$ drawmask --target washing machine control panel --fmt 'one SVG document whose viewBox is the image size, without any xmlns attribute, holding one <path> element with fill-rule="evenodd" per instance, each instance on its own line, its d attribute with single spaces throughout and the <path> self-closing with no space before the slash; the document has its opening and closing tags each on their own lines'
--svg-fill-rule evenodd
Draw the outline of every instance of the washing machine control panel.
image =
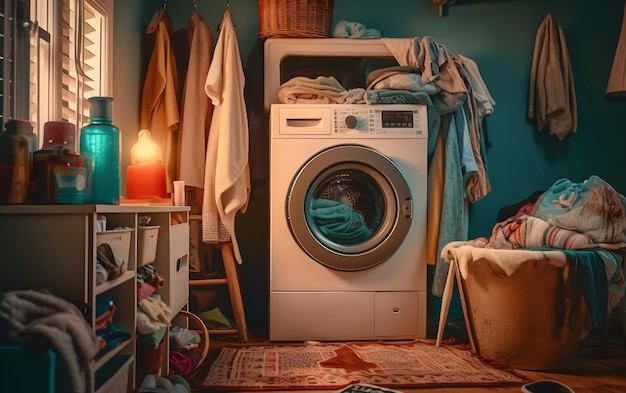
<svg viewBox="0 0 626 393">
<path fill-rule="evenodd" d="M 387 106 L 383 105 L 372 106 L 366 105 L 358 105 L 340 106 L 341 105 L 332 107 L 332 121 L 333 133 L 350 134 L 350 133 L 369 134 L 414 134 L 421 135 L 425 130 L 425 115 L 424 111 L 419 110 L 414 107 L 408 106 L 400 108 L 394 105 Z"/>
</svg>

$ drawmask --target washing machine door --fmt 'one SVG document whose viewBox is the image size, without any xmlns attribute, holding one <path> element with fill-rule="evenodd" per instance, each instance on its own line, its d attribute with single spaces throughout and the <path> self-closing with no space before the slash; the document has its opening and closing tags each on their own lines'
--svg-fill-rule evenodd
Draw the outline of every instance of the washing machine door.
<svg viewBox="0 0 626 393">
<path fill-rule="evenodd" d="M 412 219 L 412 197 L 407 183 L 397 166 L 386 156 L 369 147 L 358 145 L 339 145 L 320 152 L 299 169 L 289 189 L 286 206 L 288 223 L 293 236 L 301 248 L 316 261 L 330 268 L 345 271 L 354 271 L 367 269 L 384 262 L 398 249 L 409 231 Z"/>
</svg>

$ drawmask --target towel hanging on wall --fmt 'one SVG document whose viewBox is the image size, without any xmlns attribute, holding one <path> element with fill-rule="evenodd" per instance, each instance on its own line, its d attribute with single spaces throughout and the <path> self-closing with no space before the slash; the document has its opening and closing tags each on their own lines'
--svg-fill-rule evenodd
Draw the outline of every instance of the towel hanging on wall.
<svg viewBox="0 0 626 393">
<path fill-rule="evenodd" d="M 625 3 L 621 30 L 616 51 L 605 94 L 605 97 L 610 100 L 621 101 L 626 100 L 626 5 Z"/>
<path fill-rule="evenodd" d="M 207 95 L 213 104 L 214 108 L 207 145 L 207 153 L 205 167 L 204 196 L 202 210 L 202 241 L 208 243 L 224 242 L 231 239 L 236 260 L 241 264 L 242 261 L 235 235 L 235 218 L 238 211 L 244 213 L 247 208 L 250 190 L 250 178 L 248 160 L 249 149 L 247 112 L 243 92 L 245 81 L 237 40 L 230 10 L 227 10 L 220 25 L 220 32 L 204 87 Z"/>
<path fill-rule="evenodd" d="M 527 119 L 540 131 L 547 129 L 551 135 L 555 135 L 561 140 L 565 139 L 568 135 L 577 133 L 577 106 L 571 65 L 565 37 L 562 29 L 549 13 L 537 31 L 531 71 L 527 112 Z"/>
</svg>

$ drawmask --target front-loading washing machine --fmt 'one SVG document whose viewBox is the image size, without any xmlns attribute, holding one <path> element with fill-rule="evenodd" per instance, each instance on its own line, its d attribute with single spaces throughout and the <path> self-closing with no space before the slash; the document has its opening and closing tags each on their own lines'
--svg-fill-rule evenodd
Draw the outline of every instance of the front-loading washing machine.
<svg viewBox="0 0 626 393">
<path fill-rule="evenodd" d="M 426 334 L 426 267 L 425 256 L 427 196 L 427 107 L 420 105 L 296 105 L 273 104 L 270 113 L 270 162 L 269 337 L 271 341 L 331 340 L 382 340 L 423 338 Z"/>
</svg>

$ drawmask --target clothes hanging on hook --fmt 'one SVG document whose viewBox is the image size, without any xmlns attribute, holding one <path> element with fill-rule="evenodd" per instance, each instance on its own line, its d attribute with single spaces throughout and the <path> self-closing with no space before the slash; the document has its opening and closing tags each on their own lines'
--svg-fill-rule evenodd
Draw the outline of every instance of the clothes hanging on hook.
<svg viewBox="0 0 626 393">
<path fill-rule="evenodd" d="M 167 16 L 165 6 L 165 1 L 163 9 L 160 9 L 156 11 L 148 25 L 146 32 L 147 34 L 151 34 L 155 32 L 159 24 L 163 19 L 168 17 Z"/>
<path fill-rule="evenodd" d="M 191 202 L 191 214 L 201 214 L 204 189 L 206 151 L 207 141 L 213 110 L 213 106 L 204 90 L 204 86 L 213 55 L 213 49 L 211 29 L 201 17 L 198 11 L 194 10 L 188 20 L 186 32 L 188 39 L 188 46 L 187 50 L 188 60 L 184 82 L 181 106 L 181 123 L 179 133 L 180 148 L 179 163 L 179 179 L 184 181 L 189 191 L 188 195 Z M 208 271 L 205 256 L 208 250 L 201 240 L 201 221 L 194 220 L 190 222 L 189 267 L 190 274 Z"/>
<path fill-rule="evenodd" d="M 207 145 L 207 154 L 205 166 L 204 198 L 202 209 L 202 241 L 208 243 L 222 242 L 231 239 L 236 260 L 242 264 L 242 260 L 235 234 L 235 218 L 238 212 L 244 213 L 247 209 L 250 192 L 250 177 L 248 159 L 249 148 L 247 111 L 243 92 L 245 80 L 237 39 L 230 11 L 226 9 L 214 53 L 204 87 L 207 95 L 212 101 L 214 108 Z"/>
<path fill-rule="evenodd" d="M 154 140 L 161 148 L 163 155 L 163 162 L 166 168 L 167 183 L 167 191 L 172 192 L 172 182 L 176 177 L 177 151 L 176 146 L 179 115 L 177 97 L 178 85 L 176 61 L 171 41 L 173 33 L 172 24 L 164 9 L 160 9 L 154 16 L 146 32 L 155 34 L 154 46 L 147 70 L 142 94 L 141 111 L 141 129 L 147 129 L 151 131 Z"/>
<path fill-rule="evenodd" d="M 194 12 L 189 18 L 187 26 L 187 34 L 189 38 L 189 46 L 188 50 L 189 56 L 185 78 L 181 108 L 180 145 L 180 168 L 179 179 L 185 181 L 186 186 L 200 189 L 204 188 L 204 166 L 206 151 L 206 145 L 213 109 L 212 104 L 204 90 L 204 86 L 213 55 L 212 39 L 210 29 L 198 13 Z"/>
</svg>

